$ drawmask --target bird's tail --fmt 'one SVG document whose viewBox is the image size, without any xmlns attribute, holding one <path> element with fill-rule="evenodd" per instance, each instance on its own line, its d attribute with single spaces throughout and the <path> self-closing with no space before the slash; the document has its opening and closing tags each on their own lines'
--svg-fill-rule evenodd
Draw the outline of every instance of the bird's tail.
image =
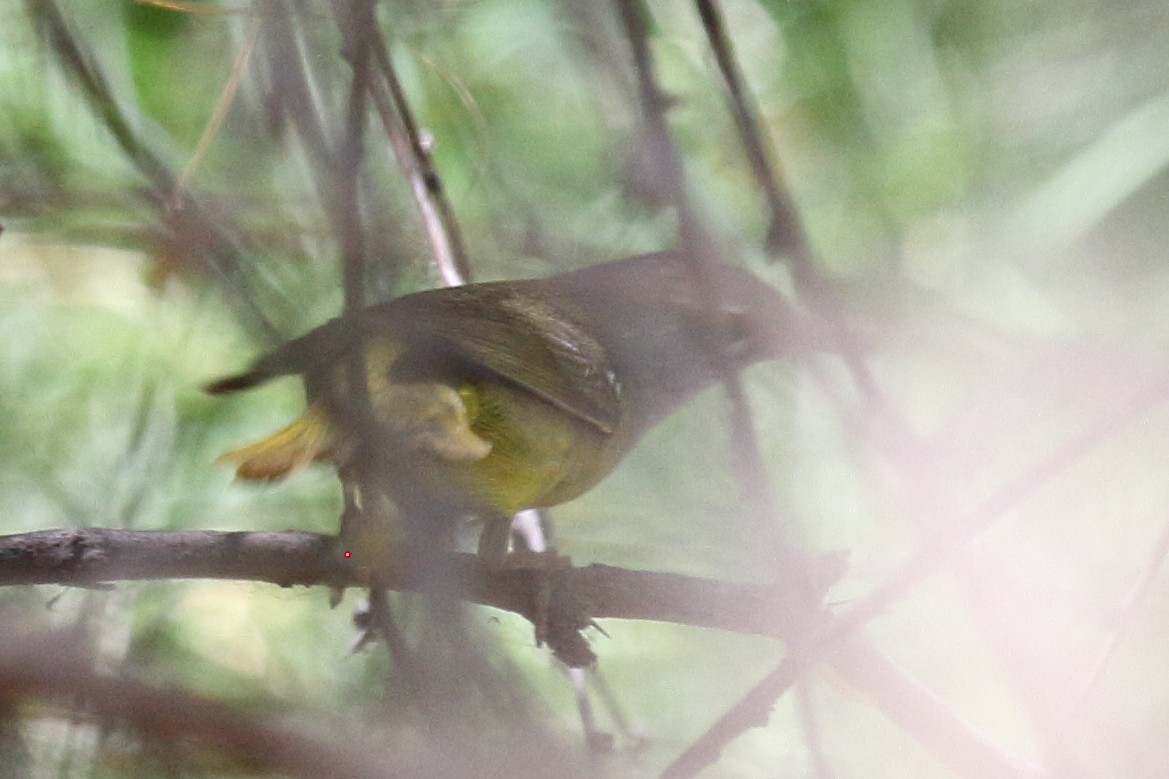
<svg viewBox="0 0 1169 779">
<path fill-rule="evenodd" d="M 299 418 L 283 429 L 261 440 L 232 449 L 219 456 L 217 462 L 232 464 L 236 467 L 236 476 L 241 479 L 267 481 L 280 479 L 314 461 L 326 459 L 334 454 L 336 441 L 334 432 L 323 409 L 311 404 Z M 226 384 L 221 392 L 228 392 L 248 386 L 249 374 L 242 374 L 238 377 L 230 377 L 212 385 Z M 234 381 L 245 381 L 241 386 L 235 386 Z"/>
<path fill-rule="evenodd" d="M 203 387 L 204 392 L 212 395 L 227 394 L 249 389 L 277 377 L 308 372 L 317 356 L 338 354 L 341 349 L 337 333 L 338 328 L 330 323 L 299 338 L 287 342 L 257 359 L 246 371 L 210 382 Z"/>
<path fill-rule="evenodd" d="M 271 374 L 266 371 L 261 371 L 254 368 L 245 372 L 213 381 L 203 386 L 203 391 L 212 395 L 226 394 L 248 389 L 264 382 L 271 378 Z"/>
</svg>

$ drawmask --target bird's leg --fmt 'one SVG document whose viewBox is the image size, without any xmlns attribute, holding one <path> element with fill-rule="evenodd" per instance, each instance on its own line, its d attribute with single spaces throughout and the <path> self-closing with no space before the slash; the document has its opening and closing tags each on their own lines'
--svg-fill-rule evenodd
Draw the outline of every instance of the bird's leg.
<svg viewBox="0 0 1169 779">
<path fill-rule="evenodd" d="M 363 520 L 358 495 L 358 487 L 352 479 L 347 478 L 343 471 L 341 475 L 343 499 L 343 508 L 340 518 L 338 537 L 343 545 L 350 539 L 357 535 L 356 530 Z"/>
<path fill-rule="evenodd" d="M 478 556 L 485 564 L 494 569 L 549 571 L 559 570 L 570 565 L 570 559 L 560 555 L 548 544 L 541 526 L 538 509 L 526 509 L 519 512 L 513 517 L 498 515 L 486 518 L 479 540 Z"/>
<path fill-rule="evenodd" d="M 625 740 L 630 748 L 637 750 L 646 747 L 651 742 L 641 729 L 631 724 L 616 694 L 599 668 L 595 667 L 587 672 L 593 688 L 617 731 Z"/>
<path fill-rule="evenodd" d="M 592 752 L 607 753 L 612 751 L 614 740 L 612 735 L 598 727 L 587 687 L 586 673 L 587 669 L 566 667 L 565 668 L 571 684 L 587 745 Z"/>
<path fill-rule="evenodd" d="M 513 517 L 499 515 L 486 518 L 479 540 L 478 556 L 490 569 L 527 572 L 532 583 L 531 619 L 535 628 L 537 644 L 542 646 L 548 639 L 549 612 L 551 601 L 551 574 L 570 565 L 571 561 L 548 548 L 534 510 L 525 510 Z M 513 529 L 523 543 L 510 551 Z"/>
<path fill-rule="evenodd" d="M 335 540 L 334 554 L 341 556 L 347 560 L 351 558 L 351 540 L 355 534 L 354 529 L 362 521 L 360 508 L 355 485 L 350 481 L 342 479 L 343 499 L 343 509 L 340 518 L 340 524 L 337 536 Z M 344 587 L 335 586 L 329 589 L 329 603 L 331 609 L 339 605 L 344 596 Z M 355 623 L 357 618 L 355 614 Z"/>
<path fill-rule="evenodd" d="M 353 467 L 343 467 L 339 473 L 342 483 L 343 505 L 334 553 L 356 572 L 358 580 L 368 583 L 376 577 L 401 570 L 402 565 L 412 559 L 403 548 L 409 537 L 403 524 L 402 513 L 389 497 L 383 493 L 376 482 L 356 480 Z"/>
<path fill-rule="evenodd" d="M 499 570 L 508 567 L 507 562 L 513 518 L 502 515 L 494 515 L 483 519 L 483 528 L 479 537 L 477 551 L 478 558 L 490 569 Z"/>
<path fill-rule="evenodd" d="M 546 570 L 556 570 L 569 566 L 570 559 L 560 556 L 550 542 L 545 530 L 544 519 L 539 509 L 525 509 L 515 515 L 510 525 L 511 537 L 514 541 L 511 556 L 515 561 L 514 567 L 528 567 Z"/>
</svg>

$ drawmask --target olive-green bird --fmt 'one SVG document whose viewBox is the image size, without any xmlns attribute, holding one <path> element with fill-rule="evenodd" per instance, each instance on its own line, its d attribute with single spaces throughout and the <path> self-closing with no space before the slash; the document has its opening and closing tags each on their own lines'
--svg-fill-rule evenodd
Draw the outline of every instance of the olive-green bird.
<svg viewBox="0 0 1169 779">
<path fill-rule="evenodd" d="M 519 510 L 560 504 L 583 494 L 610 472 L 646 431 L 698 391 L 720 379 L 724 366 L 736 370 L 763 359 L 790 355 L 800 343 L 800 321 L 775 290 L 744 269 L 721 264 L 712 268 L 717 295 L 702 294 L 684 257 L 664 251 L 601 264 L 544 279 L 486 282 L 419 292 L 369 307 L 353 322 L 335 319 L 261 357 L 247 372 L 211 383 L 206 389 L 213 394 L 241 391 L 281 375 L 302 374 L 309 403 L 304 413 L 284 430 L 224 454 L 242 479 L 277 479 L 315 460 L 332 459 L 344 473 L 358 458 L 359 445 L 379 447 L 379 476 L 396 502 L 427 509 L 427 515 L 476 515 L 484 521 L 479 556 L 497 565 L 506 557 L 510 519 Z M 363 345 L 368 405 L 355 404 L 348 387 L 358 343 Z"/>
</svg>

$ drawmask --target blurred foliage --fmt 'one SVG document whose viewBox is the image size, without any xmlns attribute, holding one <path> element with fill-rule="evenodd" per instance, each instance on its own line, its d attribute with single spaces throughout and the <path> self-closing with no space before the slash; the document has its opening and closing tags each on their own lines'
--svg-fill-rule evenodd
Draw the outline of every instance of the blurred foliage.
<svg viewBox="0 0 1169 779">
<path fill-rule="evenodd" d="M 819 256 L 817 271 L 839 295 L 889 407 L 877 415 L 836 357 L 808 366 L 759 365 L 746 376 L 765 459 L 793 531 L 811 550 L 851 549 L 852 569 L 831 596 L 842 603 L 860 598 L 926 542 L 1167 373 L 1169 205 L 1169 7 L 1163 1 L 737 0 L 721 3 L 742 68 Z M 229 400 L 203 398 L 200 383 L 244 364 L 266 341 L 239 299 L 248 298 L 287 336 L 323 321 L 341 308 L 340 247 L 317 167 L 326 163 L 278 95 L 290 86 L 270 44 L 285 11 L 310 85 L 304 103 L 332 144 L 340 137 L 351 73 L 327 2 L 60 3 L 75 36 L 101 70 L 132 133 L 236 241 L 238 267 L 206 263 L 203 239 L 115 137 L 36 32 L 34 3 L 0 0 L 0 514 L 6 534 L 60 526 L 333 530 L 341 505 L 335 478 L 322 467 L 270 487 L 235 484 L 213 458 L 226 447 L 276 428 L 296 413 L 302 394 L 290 380 Z M 1127 593 L 1145 574 L 1169 509 L 1169 416 L 1161 403 L 1110 431 L 1065 471 L 1048 474 L 989 531 L 870 626 L 875 641 L 982 731 L 1011 749 L 1092 777 L 1169 775 L 1169 687 L 1160 668 L 1169 646 L 1167 574 L 1156 572 L 1097 681 L 1089 675 Z M 672 244 L 673 217 L 639 197 L 629 172 L 638 120 L 632 73 L 610 5 L 578 1 L 382 2 L 378 19 L 462 231 L 477 278 L 540 275 Z M 0 619 L 15 625 L 78 625 L 104 665 L 159 684 L 183 686 L 267 715 L 416 747 L 420 725 L 382 651 L 350 657 L 347 609 L 328 610 L 324 593 L 229 582 L 156 582 L 97 592 L 40 588 L 0 593 Z M 555 511 L 558 547 L 576 560 L 752 580 L 760 564 L 738 494 L 722 395 L 714 390 L 656 429 L 618 471 L 586 496 Z M 652 777 L 776 662 L 774 642 L 678 626 L 615 622 L 592 636 L 602 670 L 636 731 L 600 760 L 610 776 Z M 786 268 L 763 260 L 768 215 L 752 178 L 702 28 L 688 3 L 648 2 L 654 53 L 693 191 L 720 236 L 759 273 L 791 289 Z M 470 628 L 506 684 L 505 702 L 469 689 L 464 722 L 445 724 L 445 735 L 506 732 L 500 709 L 535 721 L 570 751 L 580 735 L 568 683 L 519 618 L 476 609 Z M 837 777 L 946 777 L 937 759 L 822 670 L 805 682 L 824 751 Z M 0 721 L 0 751 L 31 754 L 36 776 L 236 776 L 213 767 L 178 769 L 92 723 L 32 708 L 20 733 Z M 368 135 L 369 297 L 384 298 L 434 283 L 424 228 L 383 136 Z M 787 695 L 764 727 L 742 736 L 703 777 L 812 776 L 804 705 Z M 204 150 L 196 152 L 235 63 L 250 48 L 237 91 Z"/>
</svg>

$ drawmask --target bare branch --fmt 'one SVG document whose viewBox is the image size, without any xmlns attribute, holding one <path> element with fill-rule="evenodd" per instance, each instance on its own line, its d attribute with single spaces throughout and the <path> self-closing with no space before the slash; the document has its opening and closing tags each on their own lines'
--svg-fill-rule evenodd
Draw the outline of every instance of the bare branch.
<svg viewBox="0 0 1169 779">
<path fill-rule="evenodd" d="M 771 215 L 771 223 L 767 237 L 767 246 L 771 251 L 785 252 L 791 257 L 793 277 L 800 290 L 813 302 L 836 343 L 840 345 L 857 385 L 871 402 L 886 410 L 888 405 L 870 370 L 844 324 L 847 320 L 840 303 L 816 268 L 816 256 L 801 215 L 776 163 L 778 156 L 770 143 L 770 137 L 762 128 L 757 109 L 740 72 L 718 3 L 711 0 L 695 0 L 701 20 L 727 88 L 729 101 L 751 170 L 763 190 Z"/>
<path fill-rule="evenodd" d="M 335 537 L 299 531 L 267 532 L 158 531 L 80 528 L 42 531 L 0 537 L 0 586 L 47 584 L 90 586 L 119 581 L 205 578 L 267 582 L 286 587 L 296 585 L 367 586 L 370 575 L 339 554 Z M 731 584 L 677 574 L 629 570 L 597 564 L 555 572 L 550 578 L 554 608 L 583 628 L 591 618 L 653 619 L 779 637 L 798 631 L 828 582 L 809 582 L 807 592 L 778 591 L 769 587 Z M 443 589 L 439 594 L 526 614 L 530 609 L 530 570 L 490 571 L 472 554 L 452 554 L 444 561 L 450 576 L 440 583 L 416 570 L 415 560 L 406 555 L 375 574 L 391 589 Z"/>
<path fill-rule="evenodd" d="M 257 325 L 269 341 L 281 340 L 277 330 L 257 305 L 245 279 L 240 272 L 240 242 L 232 231 L 225 226 L 223 216 L 209 217 L 191 195 L 178 199 L 178 178 L 157 153 L 135 134 L 99 66 L 76 39 L 60 10 L 52 0 L 28 0 L 29 12 L 50 45 L 65 72 L 74 82 L 97 116 L 139 172 L 151 185 L 152 200 L 167 227 L 179 233 L 177 242 L 203 248 L 199 255 L 207 269 L 220 284 L 228 298 Z"/>
<path fill-rule="evenodd" d="M 912 735 L 956 775 L 968 779 L 1035 779 L 1051 776 L 1046 769 L 1011 752 L 978 730 L 944 700 L 925 687 L 905 670 L 876 650 L 861 634 L 848 640 L 830 660 L 833 670 L 853 688 L 862 691 L 886 717 Z"/>
<path fill-rule="evenodd" d="M 185 189 L 220 132 L 229 110 L 235 99 L 244 73 L 252 58 L 259 35 L 261 26 L 261 19 L 257 17 L 252 19 L 248 27 L 243 45 L 233 62 L 232 67 L 212 111 L 196 144 L 196 148 L 179 174 L 176 184 L 176 190 Z M 175 199 L 176 205 L 181 204 L 181 195 L 176 191 Z"/>
<path fill-rule="evenodd" d="M 631 49 L 642 116 L 646 171 L 645 180 L 656 190 L 655 197 L 662 202 L 671 204 L 677 213 L 679 241 L 692 270 L 694 282 L 715 315 L 719 315 L 720 290 L 713 268 L 721 254 L 698 211 L 687 188 L 683 162 L 670 133 L 666 113 L 670 101 L 659 84 L 650 50 L 644 5 L 634 0 L 614 0 Z M 722 382 L 730 405 L 729 424 L 735 461 L 734 474 L 745 502 L 756 522 L 760 542 L 772 546 L 776 572 L 802 569 L 801 555 L 786 538 L 759 447 L 750 406 L 740 377 L 719 348 L 711 343 L 709 356 L 720 369 Z"/>
<path fill-rule="evenodd" d="M 948 530 L 934 533 L 912 558 L 839 619 L 831 633 L 842 636 L 858 628 L 886 610 L 928 574 L 943 566 L 969 542 L 1009 512 L 1096 449 L 1100 444 L 1149 411 L 1154 406 L 1169 400 L 1169 382 L 1156 382 L 1130 397 L 1078 435 L 1053 451 L 1017 478 L 1002 486 L 979 506 L 956 520 Z"/>
<path fill-rule="evenodd" d="M 1155 542 L 1144 571 L 1137 581 L 1127 593 L 1112 615 L 1111 627 L 1084 681 L 1082 690 L 1077 697 L 1076 706 L 1081 710 L 1105 671 L 1123 636 L 1131 627 L 1140 606 L 1152 587 L 1169 554 L 1169 519 L 1167 519 Z"/>
<path fill-rule="evenodd" d="M 456 220 L 438 174 L 414 117 L 380 31 L 374 28 L 372 48 L 376 66 L 385 80 L 389 93 L 389 100 L 380 84 L 372 84 L 372 96 L 399 165 L 408 181 L 426 232 L 435 264 L 443 284 L 449 286 L 461 284 L 471 280 L 471 269 Z"/>
<path fill-rule="evenodd" d="M 832 768 L 831 763 L 825 749 L 816 704 L 812 696 L 809 681 L 805 678 L 798 682 L 795 689 L 802 729 L 814 779 L 834 779 L 836 775 Z"/>
<path fill-rule="evenodd" d="M 851 639 L 828 659 L 834 669 L 855 687 L 871 696 L 883 713 L 911 733 L 956 774 L 969 779 L 1036 779 L 1047 775 L 1041 768 L 1004 749 L 970 725 L 961 716 L 861 639 Z M 724 747 L 747 730 L 766 720 L 775 701 L 795 685 L 808 669 L 822 658 L 823 645 L 813 650 L 816 642 L 805 642 L 794 648 L 775 670 L 764 678 L 660 774 L 660 779 L 691 779 L 716 760 Z"/>
<path fill-rule="evenodd" d="M 332 175 L 329 168 L 331 158 L 329 138 L 333 133 L 332 118 L 321 104 L 320 94 L 308 69 L 314 53 L 309 51 L 297 18 L 286 3 L 260 4 L 265 11 L 261 28 L 264 35 L 264 51 L 272 85 L 268 99 L 290 123 L 303 146 L 305 158 L 313 170 L 313 181 L 323 209 L 333 218 Z"/>
<path fill-rule="evenodd" d="M 368 577 L 337 553 L 334 537 L 297 531 L 272 532 L 144 531 L 99 529 L 61 529 L 0 537 L 0 586 L 39 584 L 94 586 L 115 581 L 199 578 L 247 580 L 291 585 L 366 586 Z M 793 640 L 824 623 L 816 607 L 833 571 L 825 565 L 825 581 L 809 581 L 805 590 L 728 583 L 670 573 L 631 570 L 595 565 L 561 570 L 549 577 L 551 601 L 547 618 L 562 630 L 581 630 L 600 618 L 655 620 Z M 853 636 L 840 650 L 802 651 L 791 655 L 727 716 L 750 718 L 730 731 L 718 730 L 696 743 L 669 776 L 691 776 L 716 755 L 732 736 L 763 721 L 775 699 L 815 662 L 828 661 L 849 684 L 871 698 L 882 711 L 935 753 L 968 762 L 971 767 L 963 776 L 1027 777 L 1037 775 L 1022 759 L 994 745 L 940 699 L 866 643 L 862 636 Z M 488 571 L 473 554 L 454 554 L 445 565 L 449 576 L 441 582 L 410 569 L 410 560 L 398 560 L 377 574 L 381 585 L 395 589 L 442 589 L 440 594 L 531 616 L 530 571 Z"/>
<path fill-rule="evenodd" d="M 769 142 L 769 137 L 760 129 L 757 109 L 743 81 L 718 3 L 711 0 L 695 0 L 701 20 L 727 88 L 732 109 L 752 172 L 764 193 L 771 213 L 771 225 L 768 235 L 768 244 L 771 249 L 789 253 L 792 259 L 796 275 L 805 281 L 811 281 L 814 273 L 813 253 L 808 236 L 798 209 L 775 165 L 776 154 Z"/>
<path fill-rule="evenodd" d="M 371 0 L 361 0 L 357 2 L 334 3 L 334 13 L 344 42 L 342 51 L 352 67 L 353 75 L 347 106 L 345 128 L 339 149 L 334 157 L 335 191 L 339 198 L 336 227 L 342 248 L 342 276 L 344 295 L 344 317 L 356 318 L 366 304 L 364 291 L 366 262 L 364 240 L 364 220 L 361 212 L 360 179 L 365 153 L 366 101 L 370 83 L 370 53 L 374 23 L 374 9 Z M 352 352 L 359 357 L 350 367 L 355 406 L 368 406 L 368 397 L 362 398 L 367 392 L 362 348 Z M 360 328 L 353 330 L 360 338 Z"/>
<path fill-rule="evenodd" d="M 776 699 L 788 691 L 806 670 L 843 645 L 865 650 L 864 663 L 872 664 L 878 656 L 855 638 L 862 626 L 888 609 L 923 577 L 943 565 L 977 535 L 1089 453 L 1155 404 L 1169 400 L 1169 384 L 1158 382 L 1144 389 L 1013 481 L 1002 487 L 979 507 L 957 521 L 949 533 L 938 532 L 904 565 L 846 613 L 821 624 L 815 635 L 801 638 L 781 664 L 741 699 L 662 774 L 662 779 L 680 779 L 693 776 L 715 760 L 724 747 L 765 717 Z M 1039 775 L 1003 765 L 998 773 L 980 769 L 966 775 L 973 777 L 1010 777 Z M 957 766 L 981 764 L 961 749 Z M 897 705 L 902 707 L 901 696 L 912 692 L 900 685 Z M 982 743 L 990 744 L 980 736 L 972 741 L 971 749 Z M 940 748 L 934 752 L 945 759 L 951 752 Z M 834 663 L 846 675 L 852 666 Z M 902 708 L 886 710 L 895 720 Z"/>
<path fill-rule="evenodd" d="M 333 537 L 295 531 L 273 532 L 147 531 L 91 528 L 40 531 L 0 537 L 0 586 L 35 584 L 89 585 L 126 580 L 204 578 L 262 581 L 288 587 L 294 584 L 344 586 L 357 583 L 333 557 Z"/>
<path fill-rule="evenodd" d="M 489 570 L 473 554 L 413 555 L 405 552 L 376 571 L 363 570 L 340 554 L 334 537 L 295 531 L 276 533 L 63 529 L 0 537 L 0 585 L 45 584 L 96 586 L 115 581 L 154 579 L 209 578 L 271 582 L 282 586 L 323 584 L 333 587 L 364 586 L 415 591 L 505 609 L 546 624 L 550 646 L 570 665 L 588 664 L 593 658 L 579 634 L 597 618 L 654 619 L 781 637 L 801 630 L 830 581 L 810 582 L 804 592 L 729 584 L 674 574 L 626 570 L 599 565 L 559 570 L 546 575 L 549 598 L 546 615 L 532 600 L 533 570 Z"/>
</svg>

